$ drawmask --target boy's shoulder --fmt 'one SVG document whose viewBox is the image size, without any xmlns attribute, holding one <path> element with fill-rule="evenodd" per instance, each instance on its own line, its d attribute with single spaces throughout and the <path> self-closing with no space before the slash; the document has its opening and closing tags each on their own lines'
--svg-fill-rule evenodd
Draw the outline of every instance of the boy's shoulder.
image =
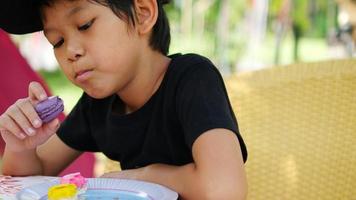
<svg viewBox="0 0 356 200">
<path fill-rule="evenodd" d="M 218 72 L 217 68 L 215 66 L 212 62 L 211 60 L 206 57 L 200 55 L 198 54 L 190 53 L 188 54 L 175 54 L 170 56 L 170 58 L 172 58 L 171 66 L 170 66 L 175 73 L 180 73 L 198 71 L 204 70 L 203 71 L 209 70 L 208 71 L 212 70 L 216 72 Z"/>
<path fill-rule="evenodd" d="M 173 60 L 173 61 L 180 64 L 193 65 L 202 64 L 213 65 L 213 64 L 208 58 L 198 54 L 191 53 L 185 54 L 178 53 L 170 56 Z"/>
<path fill-rule="evenodd" d="M 170 56 L 172 59 L 171 63 L 165 76 L 165 80 L 167 80 L 167 84 L 171 85 L 172 84 L 177 86 L 183 84 L 184 86 L 186 82 L 202 80 L 222 81 L 222 76 L 218 69 L 213 63 L 212 61 L 205 57 L 197 54 L 177 54 Z"/>
</svg>

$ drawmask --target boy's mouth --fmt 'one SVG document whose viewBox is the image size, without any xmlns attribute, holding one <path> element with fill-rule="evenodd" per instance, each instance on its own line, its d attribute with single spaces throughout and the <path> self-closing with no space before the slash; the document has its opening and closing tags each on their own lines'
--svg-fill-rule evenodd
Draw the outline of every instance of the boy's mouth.
<svg viewBox="0 0 356 200">
<path fill-rule="evenodd" d="M 76 72 L 75 76 L 75 80 L 79 81 L 77 82 L 82 82 L 86 80 L 90 77 L 92 71 L 94 70 L 90 69 L 87 69 L 89 70 L 83 70 Z"/>
</svg>

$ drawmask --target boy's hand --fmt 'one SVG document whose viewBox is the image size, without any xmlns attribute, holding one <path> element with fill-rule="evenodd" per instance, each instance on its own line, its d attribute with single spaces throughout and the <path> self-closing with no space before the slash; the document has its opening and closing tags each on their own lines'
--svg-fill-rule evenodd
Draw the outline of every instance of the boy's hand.
<svg viewBox="0 0 356 200">
<path fill-rule="evenodd" d="M 34 108 L 34 107 L 38 102 L 46 99 L 47 97 L 46 93 L 44 89 L 39 83 L 35 82 L 31 82 L 29 86 L 29 97 L 27 98 L 17 100 L 15 104 L 11 105 L 7 110 L 7 111 L 0 116 L 0 129 L 1 135 L 6 143 L 9 150 L 18 152 L 26 150 L 33 149 L 47 141 L 49 137 L 55 133 L 59 126 L 59 120 L 55 119 L 47 124 L 42 124 L 41 120 L 38 115 Z"/>
</svg>

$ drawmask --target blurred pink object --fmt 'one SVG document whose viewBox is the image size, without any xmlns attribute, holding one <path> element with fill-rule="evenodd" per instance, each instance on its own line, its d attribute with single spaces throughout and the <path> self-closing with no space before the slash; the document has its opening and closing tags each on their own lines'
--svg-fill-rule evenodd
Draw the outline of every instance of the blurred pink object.
<svg viewBox="0 0 356 200">
<path fill-rule="evenodd" d="M 82 189 L 82 188 L 86 187 L 87 179 L 82 176 L 80 172 L 78 172 L 74 173 L 68 174 L 62 177 L 61 176 L 60 183 L 63 184 L 72 184 L 76 185 L 78 189 Z"/>
<path fill-rule="evenodd" d="M 42 84 L 46 91 L 49 96 L 52 95 L 43 79 L 33 70 L 21 54 L 7 33 L 0 29 L 0 100 L 0 116 L 11 105 L 18 99 L 28 96 L 28 86 L 31 81 L 36 81 Z M 95 158 L 93 153 L 83 153 L 79 158 L 63 171 L 61 175 L 63 174 L 67 174 L 79 171 L 86 177 L 93 177 L 94 173 L 94 168 Z M 1 137 L 0 138 L 0 160 L 2 155 L 5 145 Z M 62 113 L 59 118 L 62 121 L 66 117 Z"/>
</svg>

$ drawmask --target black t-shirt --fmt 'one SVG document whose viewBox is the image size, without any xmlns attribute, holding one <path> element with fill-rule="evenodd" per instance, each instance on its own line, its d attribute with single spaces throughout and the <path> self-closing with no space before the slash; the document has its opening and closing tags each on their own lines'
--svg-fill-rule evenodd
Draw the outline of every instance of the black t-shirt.
<svg viewBox="0 0 356 200">
<path fill-rule="evenodd" d="M 223 128 L 231 130 L 236 134 L 240 144 L 244 161 L 247 157 L 247 151 L 244 143 L 239 133 L 238 126 L 228 98 L 222 77 L 214 65 L 206 58 L 193 54 L 182 55 L 178 54 L 171 56 L 172 59 L 160 86 L 150 99 L 139 109 L 129 114 L 119 111 L 124 109 L 124 102 L 115 94 L 103 99 L 95 99 L 84 93 L 74 108 L 63 123 L 57 133 L 60 139 L 69 146 L 80 151 L 102 152 L 111 159 L 119 161 L 123 169 L 137 168 L 156 163 L 163 163 L 173 165 L 182 165 L 193 162 L 192 151 L 192 146 L 195 140 L 205 131 L 216 128 Z"/>
</svg>

